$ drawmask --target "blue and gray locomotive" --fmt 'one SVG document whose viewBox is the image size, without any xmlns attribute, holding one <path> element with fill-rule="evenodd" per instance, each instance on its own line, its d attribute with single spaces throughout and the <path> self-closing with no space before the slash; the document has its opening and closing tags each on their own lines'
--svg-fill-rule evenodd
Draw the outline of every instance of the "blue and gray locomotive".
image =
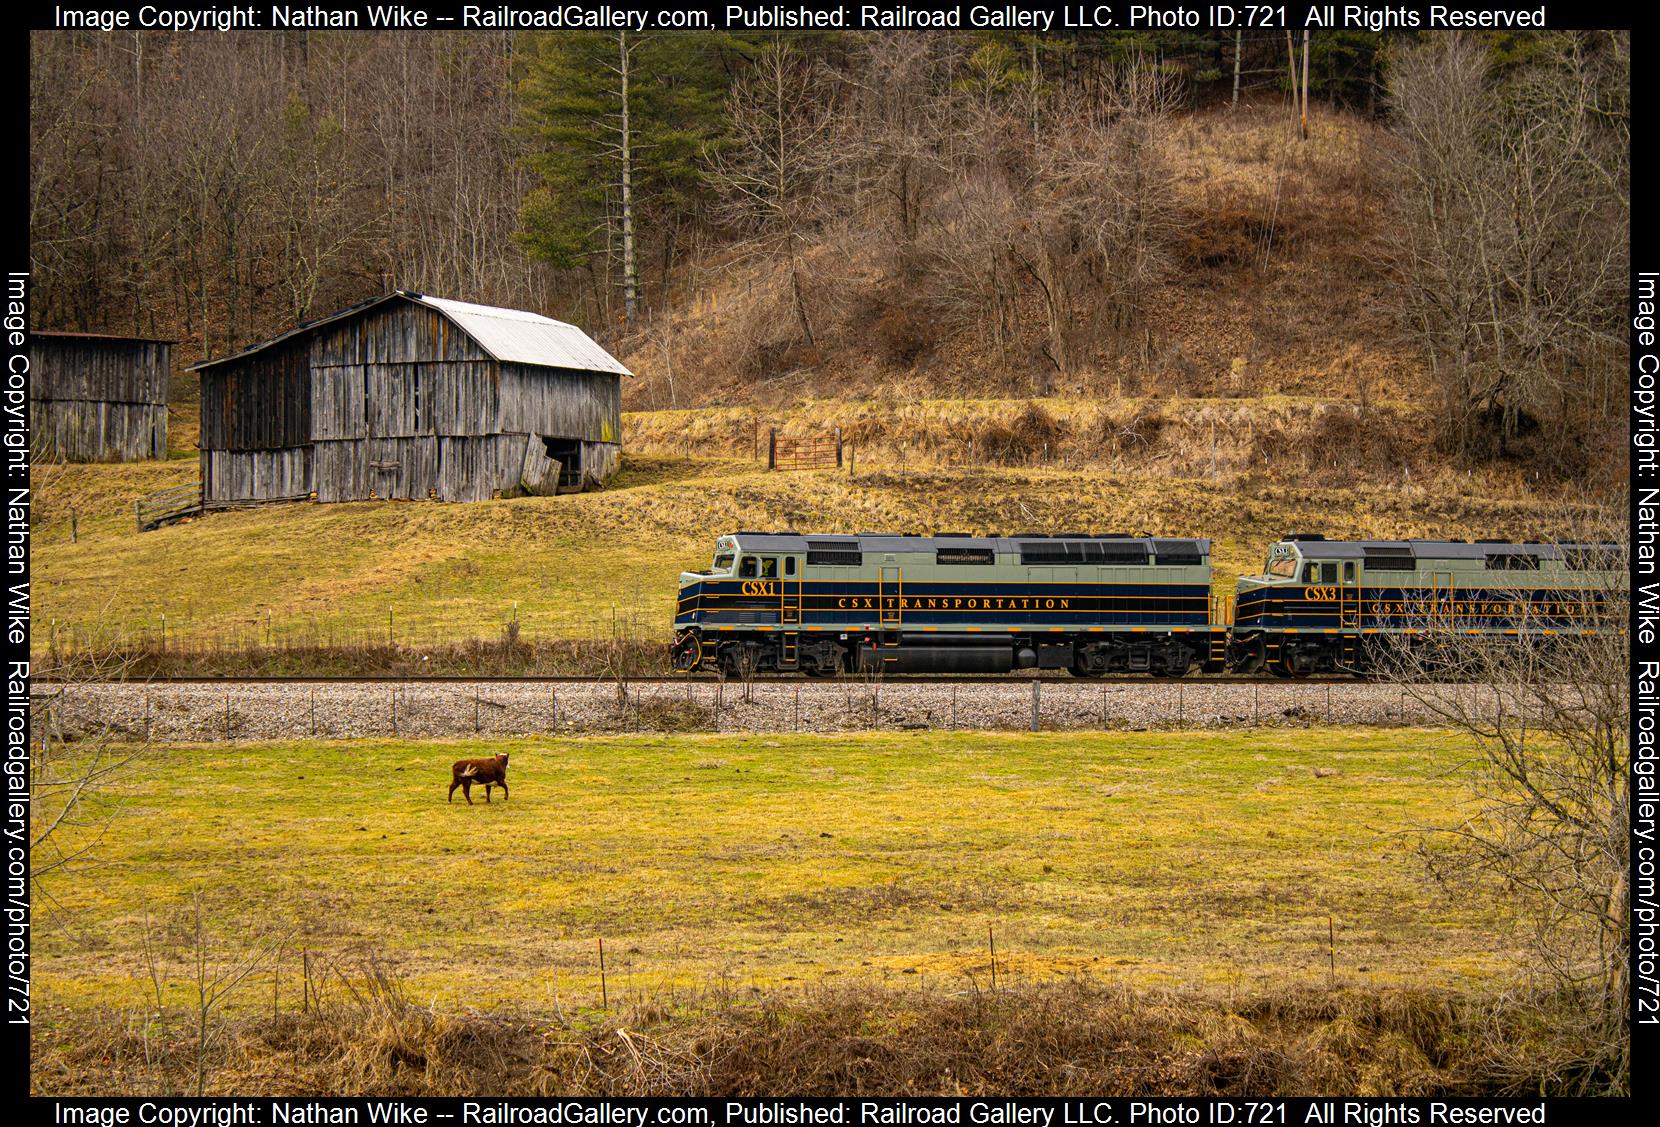
<svg viewBox="0 0 1660 1127">
<path fill-rule="evenodd" d="M 1610 596 L 1626 583 L 1624 557 L 1614 545 L 1438 541 L 1329 541 L 1314 535 L 1291 535 L 1270 547 L 1263 575 L 1240 577 L 1233 599 L 1213 592 L 1209 540 L 1115 535 L 818 535 L 742 531 L 718 538 L 711 568 L 680 575 L 673 666 L 681 672 L 712 668 L 735 678 L 768 671 L 831 677 L 840 673 L 1002 673 L 1020 669 L 1065 670 L 1079 676 L 1134 672 L 1175 677 L 1191 672 L 1364 673 L 1387 637 L 1423 638 L 1450 633 L 1506 638 L 1612 629 Z"/>
<path fill-rule="evenodd" d="M 712 667 L 736 676 L 759 671 L 798 671 L 812 676 L 856 672 L 997 673 L 1026 668 L 1065 670 L 1084 676 L 1119 671 L 1178 676 L 1197 666 L 1220 669 L 1228 636 L 1211 609 L 1209 541 L 1126 536 L 802 535 L 790 533 L 742 532 L 718 538 L 712 568 L 682 574 L 676 618 L 675 667 L 684 670 Z"/>
<path fill-rule="evenodd" d="M 1383 646 L 1403 637 L 1412 641 L 1483 637 L 1499 642 L 1511 639 L 1593 633 L 1621 628 L 1617 604 L 1628 587 L 1625 558 L 1618 545 L 1518 543 L 1493 540 L 1334 541 L 1308 534 L 1289 536 L 1270 547 L 1263 575 L 1239 578 L 1230 624 L 1229 669 L 1241 672 L 1267 671 L 1282 676 L 1365 671 L 1375 665 Z"/>
</svg>

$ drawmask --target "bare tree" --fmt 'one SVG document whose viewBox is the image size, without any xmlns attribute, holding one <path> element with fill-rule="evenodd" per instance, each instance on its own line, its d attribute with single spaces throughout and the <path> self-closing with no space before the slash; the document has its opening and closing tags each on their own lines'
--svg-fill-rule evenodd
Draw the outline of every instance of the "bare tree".
<svg viewBox="0 0 1660 1127">
<path fill-rule="evenodd" d="M 1405 612 L 1409 632 L 1384 648 L 1380 668 L 1412 697 L 1421 713 L 1471 738 L 1479 754 L 1460 771 L 1473 800 L 1459 820 L 1435 827 L 1420 837 L 1420 851 L 1435 875 L 1453 882 L 1475 881 L 1509 900 L 1531 924 L 1531 947 L 1543 972 L 1570 996 L 1556 1023 L 1578 1014 L 1582 1043 L 1593 1047 L 1577 1070 L 1587 1085 L 1629 1070 L 1630 831 L 1630 639 L 1624 630 L 1630 599 L 1626 557 L 1628 530 L 1618 520 L 1577 521 L 1579 529 L 1551 550 L 1590 574 L 1589 586 L 1535 594 L 1532 581 L 1510 589 L 1503 573 L 1478 595 L 1442 592 Z M 1500 639 L 1470 635 L 1470 622 L 1517 631 Z"/>
<path fill-rule="evenodd" d="M 748 74 L 735 83 L 730 97 L 729 144 L 710 152 L 710 178 L 720 198 L 719 215 L 742 234 L 749 253 L 781 266 L 787 275 L 792 310 L 804 345 L 816 347 L 804 260 L 832 199 L 831 177 L 838 163 L 833 144 L 834 100 L 819 69 L 788 42 L 778 38 L 763 50 Z"/>
<path fill-rule="evenodd" d="M 1074 293 L 1088 292 L 1091 331 L 1122 332 L 1140 323 L 1154 288 L 1170 268 L 1170 249 L 1183 224 L 1174 206 L 1174 175 L 1161 149 L 1162 135 L 1179 93 L 1178 85 L 1149 60 L 1139 59 L 1108 69 L 1092 102 L 1063 112 L 1038 146 L 1034 237 L 1017 254 L 1044 294 L 1049 324 L 1048 357 L 1059 374 L 1070 374 L 1076 366 Z"/>
<path fill-rule="evenodd" d="M 1391 96 L 1402 146 L 1395 159 L 1398 219 L 1391 227 L 1403 323 L 1426 354 L 1439 385 L 1451 445 L 1462 455 L 1483 456 L 1483 435 L 1490 430 L 1501 454 L 1518 432 L 1523 410 L 1573 426 L 1591 415 L 1604 424 L 1613 408 L 1612 381 L 1623 376 L 1623 285 L 1628 272 L 1629 156 L 1628 60 L 1622 36 L 1599 41 L 1566 32 L 1543 41 L 1544 51 L 1501 86 L 1483 44 L 1456 35 L 1403 48 L 1391 70 Z"/>
<path fill-rule="evenodd" d="M 122 678 L 130 671 L 131 661 L 116 637 L 99 629 L 73 640 L 50 636 L 43 660 L 34 661 L 31 707 L 36 750 L 30 761 L 30 874 L 37 889 L 44 891 L 48 878 L 75 872 L 78 866 L 91 863 L 97 847 L 116 814 L 111 789 L 119 774 L 140 759 L 148 749 L 148 733 L 134 734 L 87 713 L 79 691 L 93 682 Z"/>
</svg>

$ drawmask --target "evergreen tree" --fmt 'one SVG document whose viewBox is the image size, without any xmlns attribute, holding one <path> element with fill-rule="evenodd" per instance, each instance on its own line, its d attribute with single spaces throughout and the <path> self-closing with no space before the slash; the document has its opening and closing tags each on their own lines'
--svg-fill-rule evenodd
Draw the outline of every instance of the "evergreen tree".
<svg viewBox="0 0 1660 1127">
<path fill-rule="evenodd" d="M 639 309 L 641 241 L 663 248 L 665 277 L 673 256 L 673 232 L 682 218 L 697 206 L 702 183 L 697 154 L 717 134 L 728 80 L 724 63 L 736 44 L 726 37 L 622 32 L 552 33 L 538 37 L 520 92 L 520 120 L 530 150 L 526 161 L 540 182 L 527 196 L 521 210 L 521 242 L 532 255 L 559 269 L 594 269 L 596 258 L 604 260 L 607 291 L 613 284 L 622 291 L 624 318 L 632 322 Z"/>
</svg>

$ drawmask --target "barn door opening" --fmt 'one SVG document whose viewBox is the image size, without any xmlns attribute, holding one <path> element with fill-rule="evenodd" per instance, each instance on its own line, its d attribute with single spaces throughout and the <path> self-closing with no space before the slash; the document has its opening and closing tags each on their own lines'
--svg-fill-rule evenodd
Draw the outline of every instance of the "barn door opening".
<svg viewBox="0 0 1660 1127">
<path fill-rule="evenodd" d="M 558 486 L 562 489 L 580 489 L 583 480 L 582 457 L 582 441 L 544 436 L 540 436 L 545 456 L 560 463 Z"/>
</svg>

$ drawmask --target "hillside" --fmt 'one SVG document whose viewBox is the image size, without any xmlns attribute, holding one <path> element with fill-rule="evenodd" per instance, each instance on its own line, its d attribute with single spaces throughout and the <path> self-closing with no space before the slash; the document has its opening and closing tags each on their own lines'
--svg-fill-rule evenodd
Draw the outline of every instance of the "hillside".
<svg viewBox="0 0 1660 1127">
<path fill-rule="evenodd" d="M 812 281 L 825 309 L 811 351 L 791 346 L 779 318 L 776 273 L 729 253 L 691 267 L 674 307 L 639 332 L 617 337 L 618 355 L 639 375 L 626 394 L 636 410 L 888 394 L 895 399 L 1056 394 L 1111 398 L 1149 394 L 1247 398 L 1279 394 L 1341 399 L 1420 398 L 1425 390 L 1421 360 L 1405 346 L 1389 309 L 1380 228 L 1386 218 L 1378 154 L 1393 142 L 1380 124 L 1352 114 L 1318 110 L 1309 142 L 1299 141 L 1282 105 L 1204 109 L 1175 117 L 1157 142 L 1173 194 L 1159 203 L 1171 212 L 1171 261 L 1145 303 L 1145 323 L 1125 332 L 1096 331 L 1068 373 L 1059 373 L 1041 354 L 1046 319 L 1033 278 L 1020 279 L 1012 341 L 1001 349 L 984 325 L 955 323 L 941 314 L 941 280 L 922 275 L 880 215 L 858 215 L 829 231 L 811 253 Z M 937 235 L 923 231 L 917 240 L 966 237 L 944 217 Z M 1087 293 L 1076 302 L 1081 329 L 1089 303 Z"/>
</svg>

